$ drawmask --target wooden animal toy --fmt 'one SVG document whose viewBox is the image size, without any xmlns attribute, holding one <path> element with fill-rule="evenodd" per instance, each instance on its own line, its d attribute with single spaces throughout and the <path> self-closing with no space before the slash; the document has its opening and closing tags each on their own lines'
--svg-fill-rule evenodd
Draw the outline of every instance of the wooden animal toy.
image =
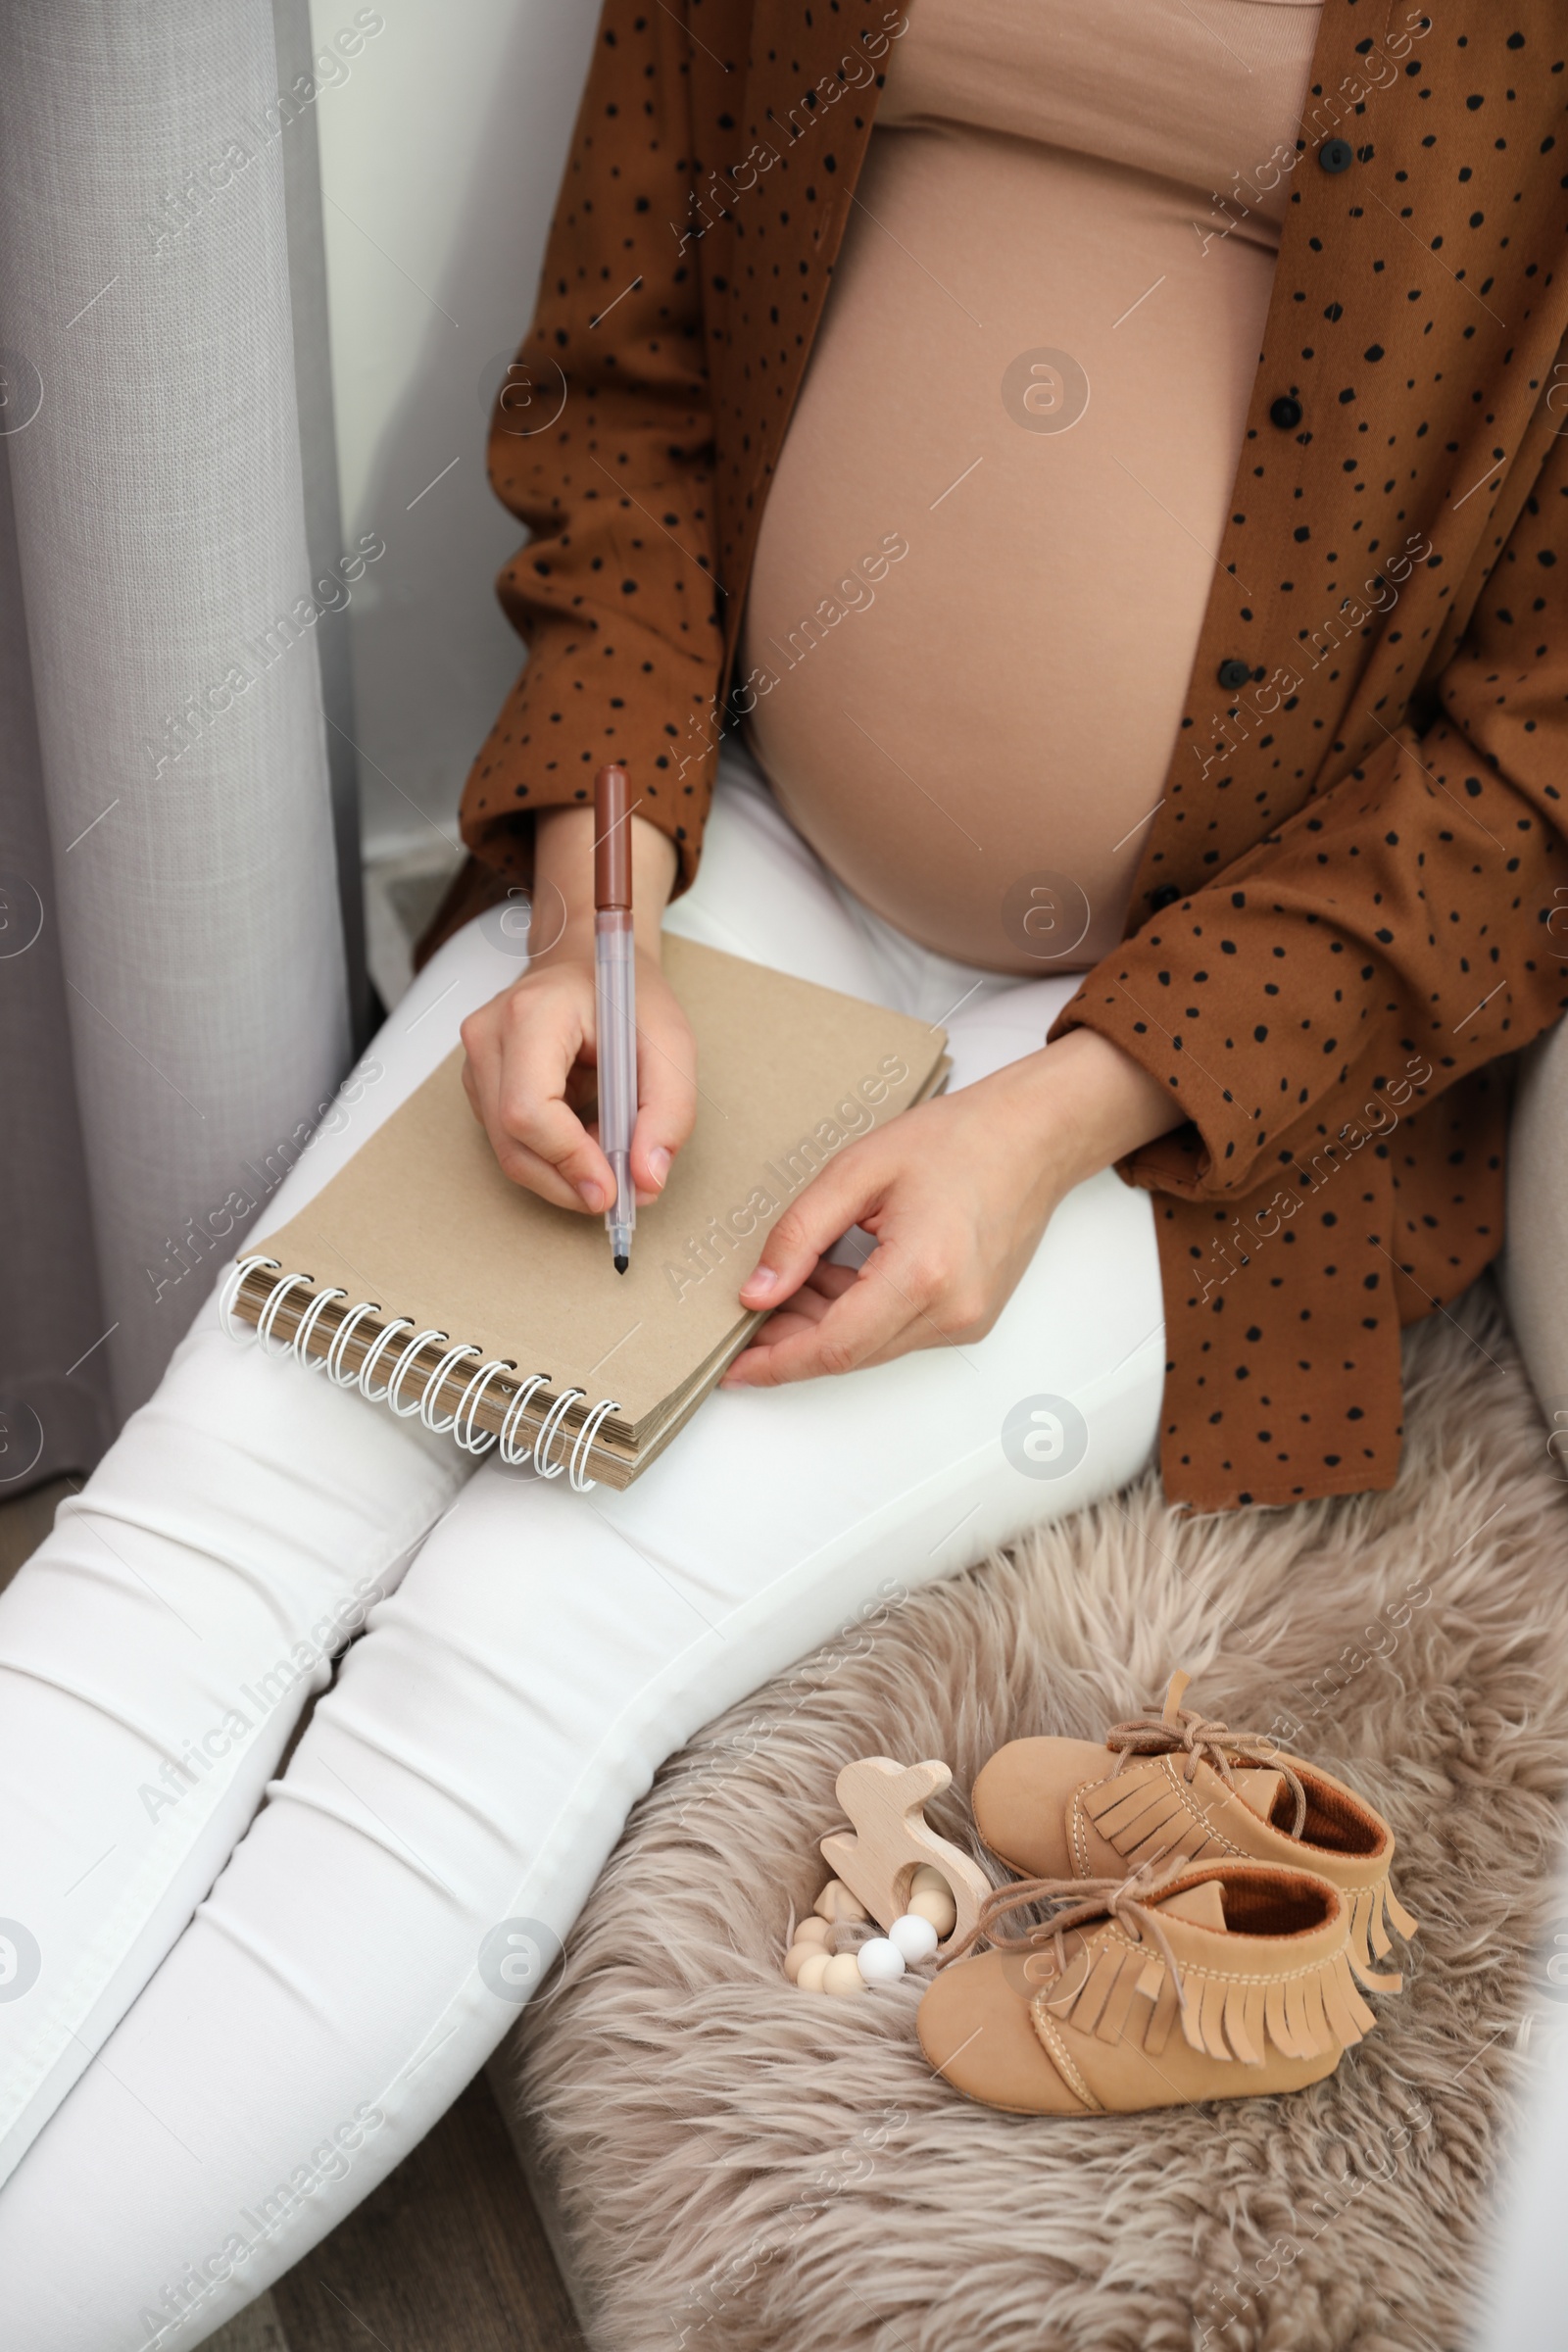
<svg viewBox="0 0 1568 2352">
<path fill-rule="evenodd" d="M 991 1884 L 970 1857 L 931 1829 L 923 1818 L 923 1805 L 949 1786 L 953 1775 L 948 1764 L 934 1759 L 904 1767 L 889 1758 L 875 1757 L 849 1762 L 838 1774 L 837 1798 L 854 1826 L 854 1834 L 837 1832 L 820 1840 L 822 1854 L 837 1877 L 885 1932 L 906 1915 L 925 1916 L 938 1931 L 940 1948 L 967 1935 L 975 1924 L 980 1903 Z M 951 1903 L 941 1898 L 943 1887 L 951 1896 Z"/>
</svg>

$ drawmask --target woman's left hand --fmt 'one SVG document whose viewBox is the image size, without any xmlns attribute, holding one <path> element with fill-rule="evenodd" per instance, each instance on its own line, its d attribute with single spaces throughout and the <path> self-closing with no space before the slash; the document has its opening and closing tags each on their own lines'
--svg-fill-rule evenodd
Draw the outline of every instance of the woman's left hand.
<svg viewBox="0 0 1568 2352">
<path fill-rule="evenodd" d="M 725 1375 L 725 1387 L 778 1385 L 883 1363 L 912 1349 L 976 1341 L 992 1328 L 1028 1263 L 1056 1205 L 1071 1187 L 1178 1122 L 1182 1114 L 1163 1089 L 1116 1047 L 1085 1028 L 973 1084 L 916 1106 L 842 1150 L 780 1218 L 740 1297 L 743 1306 L 776 1309 Z M 875 1238 L 876 1246 L 858 1270 L 829 1263 L 821 1254 L 857 1224 Z"/>
</svg>

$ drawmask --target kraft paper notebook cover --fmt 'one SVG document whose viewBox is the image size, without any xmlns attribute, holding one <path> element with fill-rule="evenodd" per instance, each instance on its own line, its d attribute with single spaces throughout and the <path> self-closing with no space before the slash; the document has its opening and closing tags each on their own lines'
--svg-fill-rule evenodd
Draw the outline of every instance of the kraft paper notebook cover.
<svg viewBox="0 0 1568 2352">
<path fill-rule="evenodd" d="M 461 1047 L 387 1120 L 296 1218 L 257 1240 L 233 1270 L 225 1297 L 234 1315 L 263 1327 L 270 1344 L 325 1363 L 331 1377 L 453 1434 L 475 1452 L 499 1435 L 511 1460 L 532 1446 L 547 1476 L 569 1467 L 575 1484 L 628 1485 L 685 1422 L 763 1318 L 739 1306 L 738 1293 L 778 1214 L 843 1145 L 936 1091 L 946 1078 L 945 1032 L 912 1018 L 668 935 L 662 962 L 698 1040 L 697 1124 L 659 1201 L 639 1211 L 629 1271 L 613 1270 L 602 1218 L 556 1209 L 504 1177 L 463 1092 Z"/>
</svg>

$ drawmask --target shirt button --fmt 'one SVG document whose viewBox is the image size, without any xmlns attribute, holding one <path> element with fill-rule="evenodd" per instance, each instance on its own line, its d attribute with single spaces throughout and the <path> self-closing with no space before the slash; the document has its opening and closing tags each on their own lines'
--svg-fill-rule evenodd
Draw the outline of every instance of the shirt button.
<svg viewBox="0 0 1568 2352">
<path fill-rule="evenodd" d="M 1151 895 L 1149 905 L 1152 912 L 1158 912 L 1177 901 L 1182 896 L 1178 886 L 1171 884 L 1161 886 Z"/>
<path fill-rule="evenodd" d="M 1244 661 L 1237 659 L 1228 659 L 1219 663 L 1217 674 L 1219 684 L 1228 689 L 1237 689 L 1249 682 L 1251 674 L 1250 665 Z"/>
<path fill-rule="evenodd" d="M 1319 150 L 1318 159 L 1321 169 L 1328 173 L 1337 174 L 1348 169 L 1353 160 L 1353 150 L 1348 141 L 1336 137 L 1325 142 Z"/>
<path fill-rule="evenodd" d="M 1292 395 L 1284 395 L 1274 400 L 1269 410 L 1270 421 L 1281 430 L 1291 430 L 1299 424 L 1303 413 L 1300 403 Z"/>
</svg>

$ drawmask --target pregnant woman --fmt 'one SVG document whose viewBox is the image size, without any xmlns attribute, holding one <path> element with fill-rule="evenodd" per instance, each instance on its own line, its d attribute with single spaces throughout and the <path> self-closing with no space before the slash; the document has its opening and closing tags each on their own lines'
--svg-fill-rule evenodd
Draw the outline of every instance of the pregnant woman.
<svg viewBox="0 0 1568 2352">
<path fill-rule="evenodd" d="M 268 1220 L 286 1219 L 462 1037 L 470 1098 L 509 1175 L 573 1214 L 600 1212 L 608 1168 L 577 1111 L 592 1055 L 590 792 L 598 764 L 623 759 L 634 783 L 644 1051 L 634 1174 L 652 1201 L 701 1109 L 701 1069 L 659 964 L 662 926 L 946 1025 L 953 1091 L 840 1152 L 776 1229 L 745 1298 L 777 1310 L 684 1436 L 628 1493 L 584 1495 L 456 1448 L 228 1340 L 205 1311 L 164 1381 L 0 1603 L 0 2267 L 13 2352 L 135 2352 L 198 2342 L 341 2219 L 434 2122 L 500 2040 L 661 1761 L 707 1719 L 807 1649 L 1053 1514 L 1115 1492 L 1158 1446 L 1168 1496 L 1202 1510 L 1386 1487 L 1397 1471 L 1400 1326 L 1453 1297 L 1500 1246 L 1505 1091 L 1494 1067 L 1562 1011 L 1568 463 L 1558 10 L 1353 0 L 608 0 L 528 336 L 496 408 L 491 478 L 530 534 L 501 588 L 530 656 L 467 785 L 462 876 L 417 981 Z"/>
</svg>

